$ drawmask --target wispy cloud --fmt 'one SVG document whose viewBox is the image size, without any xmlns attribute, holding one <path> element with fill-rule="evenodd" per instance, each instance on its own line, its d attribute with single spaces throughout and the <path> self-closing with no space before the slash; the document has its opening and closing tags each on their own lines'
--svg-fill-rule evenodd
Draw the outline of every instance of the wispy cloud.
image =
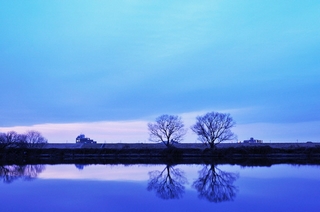
<svg viewBox="0 0 320 212">
<path fill-rule="evenodd" d="M 210 109 L 226 111 L 231 108 L 249 108 L 248 111 L 235 112 L 234 117 L 238 124 L 259 123 L 295 123 L 320 121 L 320 113 L 315 113 L 319 107 L 318 95 L 320 74 L 319 50 L 320 16 L 318 12 L 320 4 L 312 0 L 303 3 L 280 1 L 255 2 L 251 1 L 162 1 L 127 1 L 107 2 L 95 1 L 79 2 L 75 1 L 57 2 L 48 0 L 44 2 L 30 1 L 17 3 L 7 2 L 2 4 L 0 10 L 0 50 L 1 81 L 0 86 L 0 126 L 5 127 L 22 125 L 27 126 L 39 124 L 37 128 L 48 123 L 53 127 L 69 129 L 59 131 L 61 135 L 68 132 L 74 136 L 64 136 L 63 141 L 73 141 L 75 136 L 84 128 L 92 130 L 87 133 L 96 132 L 98 140 L 126 141 L 130 139 L 145 141 L 147 136 L 139 136 L 129 131 L 131 127 L 143 125 L 130 120 L 138 120 L 157 114 L 167 113 L 180 114 Z M 127 129 L 130 136 L 120 139 L 113 134 L 116 128 Z M 107 129 L 101 135 L 88 126 L 81 128 L 81 122 Z M 80 123 L 71 127 L 67 123 Z M 62 140 L 52 136 L 52 140 Z"/>
<path fill-rule="evenodd" d="M 149 134 L 147 126 L 147 122 L 153 122 L 157 116 L 162 114 L 156 114 L 158 115 L 148 117 L 143 120 L 119 121 L 85 122 L 87 123 L 67 123 L 43 124 L 27 126 L 4 127 L 0 128 L 0 132 L 7 132 L 12 130 L 23 133 L 29 130 L 35 130 L 39 131 L 48 139 L 49 143 L 75 143 L 75 138 L 81 133 L 95 140 L 99 143 L 150 143 L 149 138 Z M 320 125 L 320 121 L 309 121 L 311 122 L 288 123 L 258 122 L 238 123 L 236 125 L 232 130 L 238 136 L 238 140 L 244 140 L 253 137 L 264 140 L 264 142 L 302 142 L 311 141 L 320 142 L 318 130 Z M 172 115 L 180 115 L 188 131 L 183 142 L 191 143 L 195 142 L 199 142 L 196 135 L 192 132 L 190 128 L 195 122 L 197 116 L 202 115 L 208 112 L 215 111 L 225 113 L 229 113 L 233 118 L 237 122 L 237 117 L 249 115 L 253 108 L 238 108 L 240 109 L 218 110 L 207 110 L 195 111 L 187 113 L 177 114 L 170 114 Z"/>
<path fill-rule="evenodd" d="M 18 126 L 14 127 L 0 128 L 1 131 L 4 132 L 12 130 L 22 133 L 29 130 L 35 130 L 39 131 L 47 138 L 50 143 L 74 143 L 77 136 L 82 133 L 100 143 L 105 143 L 103 142 L 112 143 L 133 143 L 147 142 L 148 138 L 147 126 L 147 122 L 142 121 L 112 122 L 97 122 L 79 123 L 43 124 L 28 126 Z"/>
</svg>

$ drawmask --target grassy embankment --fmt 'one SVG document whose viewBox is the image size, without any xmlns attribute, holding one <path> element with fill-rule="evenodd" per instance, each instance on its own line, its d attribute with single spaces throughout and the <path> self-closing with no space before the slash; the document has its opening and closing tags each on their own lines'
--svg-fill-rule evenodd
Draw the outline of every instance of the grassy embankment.
<svg viewBox="0 0 320 212">
<path fill-rule="evenodd" d="M 216 163 L 223 164 L 254 165 L 269 165 L 282 163 L 297 164 L 320 164 L 320 144 L 295 144 L 219 144 L 216 149 L 210 149 L 206 146 L 202 144 L 179 144 L 172 147 L 168 148 L 161 144 L 87 144 L 79 145 L 71 144 L 67 145 L 61 144 L 47 144 L 40 147 L 18 148 L 7 148 L 0 150 L 0 164 L 71 164 L 75 163 L 90 164 L 138 164 L 180 164 L 178 163 L 189 164 Z"/>
</svg>

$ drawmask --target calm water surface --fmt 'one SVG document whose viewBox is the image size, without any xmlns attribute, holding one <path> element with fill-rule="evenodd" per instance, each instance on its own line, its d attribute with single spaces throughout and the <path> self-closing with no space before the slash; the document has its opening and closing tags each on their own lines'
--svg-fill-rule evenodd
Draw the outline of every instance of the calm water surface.
<svg viewBox="0 0 320 212">
<path fill-rule="evenodd" d="M 245 167 L 226 165 L 132 165 L 128 166 L 120 165 L 77 165 L 45 165 L 11 166 L 0 166 L 1 181 L 0 186 L 0 196 L 1 200 L 0 211 L 162 211 L 166 210 L 177 211 L 315 211 L 320 211 L 320 166 L 275 165 L 271 167 Z"/>
</svg>

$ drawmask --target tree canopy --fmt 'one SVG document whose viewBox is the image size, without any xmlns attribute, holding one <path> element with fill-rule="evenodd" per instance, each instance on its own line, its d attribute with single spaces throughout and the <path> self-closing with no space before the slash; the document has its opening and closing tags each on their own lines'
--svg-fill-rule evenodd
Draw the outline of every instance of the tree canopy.
<svg viewBox="0 0 320 212">
<path fill-rule="evenodd" d="M 224 141 L 236 139 L 235 133 L 231 132 L 231 128 L 235 126 L 235 123 L 230 115 L 230 114 L 221 113 L 215 112 L 210 112 L 202 116 L 199 116 L 195 119 L 197 119 L 196 123 L 191 127 L 192 131 L 198 135 L 198 139 L 202 142 L 210 145 L 211 148 L 214 148 L 216 144 L 217 144 Z"/>
<path fill-rule="evenodd" d="M 166 146 L 169 146 L 173 144 L 173 143 L 177 143 L 183 140 L 183 136 L 185 135 L 187 131 L 184 127 L 184 125 L 180 117 L 171 115 L 162 115 L 157 118 L 155 123 L 148 123 L 148 128 L 150 135 L 149 141 L 159 142 L 163 142 Z"/>
<path fill-rule="evenodd" d="M 43 137 L 41 133 L 37 131 L 28 131 L 27 133 L 23 134 L 18 134 L 18 133 L 14 131 L 10 131 L 6 133 L 0 133 L 0 146 L 1 148 L 12 147 L 30 147 L 47 143 L 47 139 Z"/>
</svg>

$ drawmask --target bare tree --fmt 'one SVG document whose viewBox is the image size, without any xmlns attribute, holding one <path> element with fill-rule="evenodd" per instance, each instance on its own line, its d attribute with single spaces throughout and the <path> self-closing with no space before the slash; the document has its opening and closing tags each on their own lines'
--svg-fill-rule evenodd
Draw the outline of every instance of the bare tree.
<svg viewBox="0 0 320 212">
<path fill-rule="evenodd" d="M 234 133 L 232 133 L 230 129 L 235 125 L 235 123 L 232 118 L 229 114 L 220 113 L 216 112 L 212 112 L 208 113 L 203 116 L 199 116 L 196 118 L 197 120 L 196 124 L 191 127 L 192 131 L 196 133 L 198 135 L 198 139 L 202 142 L 210 145 L 211 148 L 214 148 L 216 144 L 218 144 L 221 142 L 235 139 L 236 137 Z"/>
<path fill-rule="evenodd" d="M 39 146 L 43 145 L 43 144 L 47 143 L 47 139 L 44 138 L 40 132 L 36 131 L 29 131 L 26 133 L 25 142 L 26 143 L 28 147 Z"/>
<path fill-rule="evenodd" d="M 14 131 L 10 131 L 5 134 L 5 138 L 7 143 L 13 143 L 18 141 L 18 138 L 19 134 Z"/>
<path fill-rule="evenodd" d="M 17 138 L 17 142 L 18 144 L 16 145 L 20 146 L 23 146 L 23 144 L 27 143 L 27 135 L 25 134 L 19 134 Z"/>
<path fill-rule="evenodd" d="M 174 166 L 170 165 L 166 165 L 166 167 L 161 171 L 157 170 L 149 172 L 149 177 L 150 177 L 147 189 L 149 191 L 155 190 L 157 196 L 163 199 L 177 199 L 181 198 L 185 190 L 184 184 L 186 184 L 187 180 L 184 176 L 184 172 L 178 168 L 174 168 Z"/>
<path fill-rule="evenodd" d="M 149 140 L 151 141 L 158 142 L 162 142 L 168 147 L 171 145 L 176 142 L 177 143 L 182 141 L 183 140 L 183 136 L 185 135 L 187 131 L 184 127 L 184 125 L 180 117 L 171 115 L 162 115 L 156 119 L 156 123 L 148 123 L 148 128 L 150 133 L 150 137 Z"/>
<path fill-rule="evenodd" d="M 19 142 L 20 134 L 19 134 L 14 131 L 10 131 L 6 133 L 0 133 L 0 144 L 1 148 L 12 147 L 16 147 L 16 146 Z"/>
<path fill-rule="evenodd" d="M 0 133 L 0 149 L 6 148 L 8 146 L 6 140 L 6 134 L 4 133 Z"/>
<path fill-rule="evenodd" d="M 46 139 L 42 136 L 40 132 L 34 131 L 29 131 L 25 134 L 19 134 L 14 131 L 10 131 L 6 133 L 0 133 L 0 147 L 2 148 L 15 147 L 29 147 L 40 146 L 46 143 L 47 143 L 47 139 Z"/>
<path fill-rule="evenodd" d="M 211 202 L 217 202 L 215 203 L 226 201 L 230 201 L 234 199 L 238 190 L 236 186 L 232 184 L 239 178 L 239 174 L 230 172 L 225 172 L 217 168 L 213 163 L 209 165 L 205 165 L 202 170 L 199 171 L 199 178 L 193 183 L 193 187 L 197 190 L 199 194 L 199 198 L 206 199 Z"/>
</svg>

